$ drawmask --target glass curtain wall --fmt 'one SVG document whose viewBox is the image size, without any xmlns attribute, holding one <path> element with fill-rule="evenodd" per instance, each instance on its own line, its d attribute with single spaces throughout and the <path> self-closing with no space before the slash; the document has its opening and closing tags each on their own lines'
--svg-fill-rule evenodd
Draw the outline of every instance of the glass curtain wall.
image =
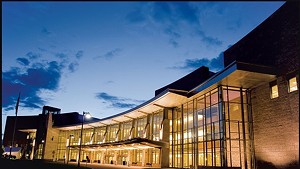
<svg viewBox="0 0 300 169">
<path fill-rule="evenodd" d="M 131 127 L 132 127 L 132 121 L 127 122 L 123 123 L 122 127 L 123 125 L 123 130 L 121 130 L 121 138 L 122 140 L 126 140 L 129 139 Z"/>
<path fill-rule="evenodd" d="M 159 141 L 160 139 L 160 134 L 161 126 L 163 119 L 163 110 L 162 110 L 158 111 L 159 112 L 153 114 L 153 118 L 152 135 L 153 140 Z"/>
<path fill-rule="evenodd" d="M 227 87 L 222 87 L 223 93 L 223 100 L 224 98 L 223 105 L 223 111 L 225 120 L 224 124 L 226 133 L 224 148 L 226 151 L 224 154 L 225 159 L 224 162 L 228 167 L 240 167 L 244 169 L 249 169 L 254 167 L 253 141 L 252 126 L 252 122 L 251 105 L 249 92 L 246 89 L 230 87 L 226 86 Z"/>
<path fill-rule="evenodd" d="M 68 131 L 60 131 L 58 139 L 57 151 L 56 155 L 57 153 L 57 157 L 55 157 L 59 160 L 63 160 L 66 154 L 66 150 L 69 143 L 67 142 L 70 142 L 66 139 L 68 139 Z"/>
<path fill-rule="evenodd" d="M 93 144 L 99 144 L 103 143 L 105 139 L 104 136 L 104 135 L 106 131 L 106 127 L 99 127 L 95 128 L 95 134 L 93 138 L 94 142 L 93 140 Z"/>
<path fill-rule="evenodd" d="M 161 138 L 161 125 L 163 121 L 163 110 L 159 110 L 159 111 L 153 113 L 153 116 L 150 118 L 154 120 L 149 120 L 151 121 L 150 124 L 153 124 L 150 127 L 152 126 L 152 136 L 150 138 L 153 140 L 159 141 Z M 149 150 L 151 156 L 150 157 L 152 165 L 153 166 L 159 166 L 160 162 L 160 149 L 154 148 L 150 149 Z"/>
<path fill-rule="evenodd" d="M 180 106 L 173 109 L 172 121 L 170 124 L 171 129 L 170 132 L 170 167 L 189 168 L 193 165 L 196 169 L 198 166 L 213 166 L 236 167 L 240 167 L 243 169 L 251 168 L 254 164 L 253 157 L 253 145 L 251 115 L 251 109 L 249 93 L 246 89 L 224 86 L 220 86 Z"/>
<path fill-rule="evenodd" d="M 109 127 L 110 129 L 108 134 L 109 138 L 109 142 L 112 142 L 117 141 L 117 138 L 119 130 L 119 124 L 114 124 L 116 125 L 113 125 Z"/>
<path fill-rule="evenodd" d="M 182 157 L 183 151 L 182 147 L 183 143 L 182 135 L 183 125 L 180 125 L 183 123 L 182 114 L 182 106 L 174 109 L 173 108 L 172 123 L 171 129 L 170 131 L 172 136 L 170 140 L 170 142 L 171 156 L 170 154 L 171 160 L 170 158 L 171 166 L 169 167 L 176 167 L 181 168 L 183 163 L 183 159 Z"/>
<path fill-rule="evenodd" d="M 221 101 L 218 96 L 218 88 L 203 95 L 196 99 L 196 107 L 197 129 L 197 145 L 198 153 L 197 151 L 198 161 L 195 165 L 204 166 L 221 166 L 221 154 L 220 156 L 221 148 L 221 135 L 223 134 L 222 125 L 222 115 L 221 117 L 222 112 L 220 108 L 221 106 Z"/>
<path fill-rule="evenodd" d="M 144 133 L 147 122 L 147 116 L 144 117 L 139 119 L 137 119 L 137 125 L 136 123 L 137 127 L 137 137 L 143 138 L 144 137 Z"/>
</svg>

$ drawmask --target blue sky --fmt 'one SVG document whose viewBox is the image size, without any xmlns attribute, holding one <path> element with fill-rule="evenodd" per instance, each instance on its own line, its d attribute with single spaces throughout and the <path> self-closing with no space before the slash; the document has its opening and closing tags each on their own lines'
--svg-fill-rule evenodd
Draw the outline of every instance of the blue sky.
<svg viewBox="0 0 300 169">
<path fill-rule="evenodd" d="M 76 112 L 89 111 L 94 117 L 101 118 L 122 112 L 142 103 L 154 96 L 154 91 L 176 80 L 203 65 L 208 67 L 215 72 L 223 68 L 222 60 L 223 56 L 222 52 L 235 43 L 257 26 L 281 6 L 285 2 L 198 2 L 191 2 L 2 2 L 2 117 L 3 131 L 5 125 L 6 117 L 14 115 L 18 93 L 21 92 L 20 105 L 18 115 L 36 115 L 40 113 L 43 105 L 47 105 L 61 108 L 63 112 Z"/>
</svg>

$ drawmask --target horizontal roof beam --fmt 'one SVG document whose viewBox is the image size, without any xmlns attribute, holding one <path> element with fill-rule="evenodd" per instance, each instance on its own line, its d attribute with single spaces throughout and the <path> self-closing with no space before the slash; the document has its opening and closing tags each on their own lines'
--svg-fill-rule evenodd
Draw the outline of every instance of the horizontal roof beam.
<svg viewBox="0 0 300 169">
<path fill-rule="evenodd" d="M 139 112 L 143 114 L 148 115 L 149 113 L 138 110 L 138 112 Z"/>
</svg>

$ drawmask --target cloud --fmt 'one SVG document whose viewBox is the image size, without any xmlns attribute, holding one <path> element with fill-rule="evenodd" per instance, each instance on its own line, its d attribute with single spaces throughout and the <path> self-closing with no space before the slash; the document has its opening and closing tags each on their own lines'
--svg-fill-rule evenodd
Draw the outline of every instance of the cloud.
<svg viewBox="0 0 300 169">
<path fill-rule="evenodd" d="M 115 48 L 117 49 L 114 49 L 108 52 L 103 55 L 97 56 L 93 58 L 95 59 L 100 58 L 104 58 L 108 60 L 111 59 L 119 54 L 122 50 L 119 48 Z"/>
<path fill-rule="evenodd" d="M 169 27 L 170 28 L 165 29 L 165 31 L 164 32 L 174 38 L 179 38 L 182 36 L 177 32 L 173 30 L 173 29 Z"/>
<path fill-rule="evenodd" d="M 175 6 L 175 10 L 177 13 L 178 17 L 190 23 L 198 23 L 197 9 L 192 7 L 188 2 L 177 2 L 172 4 Z"/>
<path fill-rule="evenodd" d="M 108 81 L 106 81 L 105 84 L 113 84 L 115 82 L 111 80 Z"/>
<path fill-rule="evenodd" d="M 17 60 L 16 58 L 17 62 L 24 66 L 28 66 L 30 62 L 29 61 L 28 59 L 24 58 L 17 58 Z"/>
<path fill-rule="evenodd" d="M 47 50 L 43 48 L 38 47 L 38 49 L 42 52 L 46 52 Z"/>
<path fill-rule="evenodd" d="M 40 108 L 46 102 L 40 97 L 39 97 L 38 93 L 40 89 L 57 90 L 58 86 L 61 76 L 62 65 L 55 61 L 52 61 L 44 63 L 38 63 L 34 64 L 24 72 L 19 68 L 13 67 L 8 71 L 2 73 L 2 107 L 5 110 L 11 110 L 15 105 L 19 92 L 21 92 L 20 106 L 24 107 L 33 108 Z"/>
<path fill-rule="evenodd" d="M 83 55 L 83 50 L 79 50 L 76 54 L 77 55 L 75 55 L 77 59 L 80 59 Z"/>
<path fill-rule="evenodd" d="M 163 33 L 165 33 L 169 38 L 168 42 L 175 48 L 180 45 L 180 39 L 182 35 L 186 32 L 184 27 L 186 26 L 196 33 L 193 34 L 201 38 L 201 41 L 209 46 L 211 45 L 218 46 L 222 45 L 222 41 L 215 37 L 208 36 L 202 29 L 200 22 L 202 17 L 206 17 L 204 10 L 193 3 L 189 2 L 148 2 L 139 8 L 127 14 L 125 18 L 128 22 L 133 24 L 138 23 L 148 23 L 146 24 L 152 23 L 156 27 L 162 28 Z M 208 6 L 204 8 L 211 8 L 214 6 Z M 205 4 L 202 5 L 205 6 Z"/>
<path fill-rule="evenodd" d="M 154 2 L 152 5 L 152 9 L 150 13 L 150 17 L 156 21 L 162 23 L 166 23 L 164 22 L 170 23 L 174 25 L 178 24 L 179 21 L 184 21 L 193 24 L 198 23 L 197 9 L 192 6 L 189 2 Z"/>
<path fill-rule="evenodd" d="M 55 56 L 61 59 L 67 58 L 67 55 L 64 53 L 56 53 Z"/>
<path fill-rule="evenodd" d="M 199 59 L 186 59 L 183 66 L 179 66 L 171 67 L 175 69 L 193 70 L 198 68 L 202 66 L 206 66 L 209 67 L 210 70 L 215 71 L 219 71 L 224 68 L 223 61 L 224 55 L 222 51 L 216 58 L 209 59 L 205 58 Z"/>
<path fill-rule="evenodd" d="M 29 51 L 26 55 L 30 60 L 39 58 L 42 56 L 38 53 L 30 52 Z"/>
<path fill-rule="evenodd" d="M 68 69 L 71 73 L 75 72 L 78 68 L 79 65 L 78 62 L 73 62 L 69 64 Z"/>
<path fill-rule="evenodd" d="M 201 38 L 203 42 L 204 42 L 208 45 L 213 45 L 218 46 L 222 45 L 223 42 L 217 38 L 214 38 L 206 35 L 203 31 L 200 30 L 196 32 L 198 33 L 196 34 L 200 35 Z"/>
<path fill-rule="evenodd" d="M 41 31 L 42 34 L 47 35 L 51 35 L 53 33 L 49 31 L 48 30 L 48 29 L 44 27 Z"/>
<path fill-rule="evenodd" d="M 169 43 L 175 48 L 177 48 L 179 45 L 177 41 L 171 38 L 170 40 L 169 38 Z"/>
<path fill-rule="evenodd" d="M 131 108 L 135 107 L 140 104 L 146 101 L 142 100 L 137 100 L 126 98 L 119 97 L 110 95 L 104 92 L 101 92 L 96 94 L 96 98 L 100 99 L 105 101 L 105 103 L 109 103 L 110 106 L 116 108 Z"/>
<path fill-rule="evenodd" d="M 178 32 L 173 29 L 169 27 L 170 28 L 165 29 L 164 32 L 165 33 L 170 37 L 169 42 L 172 46 L 176 48 L 177 46 L 178 48 L 179 44 L 177 40 L 178 39 L 182 36 L 178 33 Z"/>
</svg>

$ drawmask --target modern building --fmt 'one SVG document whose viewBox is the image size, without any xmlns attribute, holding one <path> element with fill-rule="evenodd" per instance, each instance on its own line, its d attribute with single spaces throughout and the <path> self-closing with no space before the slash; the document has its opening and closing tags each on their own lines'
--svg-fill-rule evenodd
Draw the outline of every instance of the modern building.
<svg viewBox="0 0 300 169">
<path fill-rule="evenodd" d="M 224 69 L 216 73 L 203 66 L 178 80 L 155 91 L 155 97 L 130 110 L 102 119 L 84 117 L 84 113 L 63 113 L 57 108 L 45 106 L 41 115 L 35 116 L 17 116 L 17 129 L 14 146 L 23 147 L 25 156 L 31 159 L 66 160 L 66 162 L 86 161 L 88 156 L 91 162 L 118 165 L 185 168 L 238 168 L 242 169 L 269 168 L 299 168 L 299 66 L 300 46 L 299 42 L 300 20 L 300 7 L 298 2 L 287 2 L 258 26 L 239 41 L 224 52 Z M 7 119 L 4 138 L 4 145 L 10 146 L 12 137 L 12 130 L 15 118 L 10 115 Z"/>
</svg>

